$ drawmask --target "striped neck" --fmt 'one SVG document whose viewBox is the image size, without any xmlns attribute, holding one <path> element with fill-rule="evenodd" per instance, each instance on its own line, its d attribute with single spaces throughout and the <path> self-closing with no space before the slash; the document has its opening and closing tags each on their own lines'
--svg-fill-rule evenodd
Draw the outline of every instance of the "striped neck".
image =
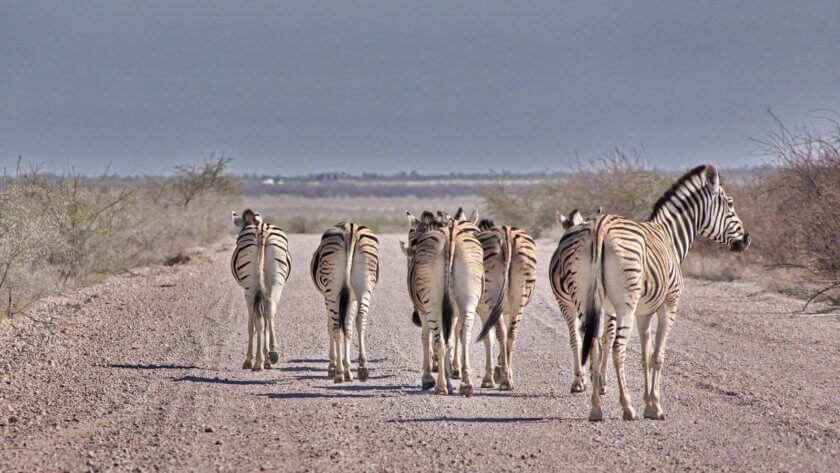
<svg viewBox="0 0 840 473">
<path fill-rule="evenodd" d="M 662 224 L 671 240 L 680 263 L 684 260 L 692 244 L 697 237 L 708 198 L 708 193 L 703 176 L 696 170 L 685 175 L 666 192 L 655 205 L 649 221 Z"/>
</svg>

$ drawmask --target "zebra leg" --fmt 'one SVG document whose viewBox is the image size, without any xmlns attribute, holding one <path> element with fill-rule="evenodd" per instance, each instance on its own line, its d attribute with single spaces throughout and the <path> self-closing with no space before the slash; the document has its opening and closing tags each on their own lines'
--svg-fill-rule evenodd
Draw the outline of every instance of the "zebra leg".
<svg viewBox="0 0 840 473">
<path fill-rule="evenodd" d="M 508 368 L 507 357 L 509 338 L 509 333 L 507 325 L 503 315 L 502 319 L 496 328 L 499 335 L 499 357 L 497 370 L 499 371 L 498 380 L 499 385 L 498 388 L 501 391 L 509 390 L 508 381 Z"/>
<path fill-rule="evenodd" d="M 566 320 L 569 332 L 569 342 L 572 355 L 573 367 L 573 381 L 571 385 L 571 393 L 580 393 L 585 391 L 587 386 L 585 374 L 581 359 L 581 351 L 580 336 L 577 317 L 577 312 L 574 306 L 568 305 L 562 301 L 558 301 L 565 320 Z"/>
<path fill-rule="evenodd" d="M 369 376 L 369 371 L 367 367 L 367 358 L 365 340 L 365 332 L 371 292 L 365 292 L 358 306 L 356 318 L 356 328 L 358 333 L 359 351 L 359 361 L 358 374 L 359 380 L 363 382 L 367 380 Z"/>
<path fill-rule="evenodd" d="M 247 333 L 248 341 L 247 346 L 246 357 L 242 367 L 244 369 L 251 369 L 253 365 L 253 354 L 254 330 L 254 321 L 255 315 L 252 309 L 249 308 L 249 314 L 247 328 Z M 247 296 L 246 299 L 247 302 Z M 250 302 L 249 305 L 250 308 Z"/>
<path fill-rule="evenodd" d="M 676 315 L 676 311 L 672 308 L 664 308 L 657 313 L 657 328 L 656 339 L 652 359 L 653 365 L 651 382 L 652 388 L 650 397 L 651 403 L 651 407 L 645 411 L 645 417 L 657 420 L 665 420 L 665 414 L 660 403 L 660 384 L 668 335 Z"/>
<path fill-rule="evenodd" d="M 429 325 L 427 321 L 423 321 L 421 329 L 421 343 L 423 350 L 423 359 L 421 385 L 423 390 L 427 390 L 435 387 L 435 380 L 432 371 L 430 351 L 432 350 L 431 335 Z"/>
<path fill-rule="evenodd" d="M 462 375 L 461 372 L 461 353 L 463 350 L 463 346 L 460 335 L 462 327 L 462 323 L 459 318 L 455 318 L 454 337 L 452 355 L 453 359 L 452 364 L 452 368 L 451 379 L 460 379 Z"/>
<path fill-rule="evenodd" d="M 252 371 L 262 371 L 265 361 L 264 357 L 265 341 L 265 318 L 255 313 L 254 322 L 254 332 L 256 337 L 255 358 L 252 367 Z"/>
<path fill-rule="evenodd" d="M 652 375 L 652 361 L 651 357 L 652 353 L 651 328 L 652 314 L 637 315 L 637 326 L 641 348 L 641 363 L 644 376 L 645 389 L 644 393 L 645 411 L 645 417 L 648 418 L 652 407 L 650 398 L 652 387 L 651 383 Z"/>
<path fill-rule="evenodd" d="M 353 335 L 352 331 L 353 325 L 351 315 L 355 317 L 355 314 L 348 314 L 348 320 L 346 320 L 345 328 L 346 332 L 339 330 L 341 342 L 340 348 L 343 350 L 341 358 L 342 358 L 342 363 L 343 381 L 352 381 L 353 379 L 352 372 L 350 366 L 350 346 Z"/>
<path fill-rule="evenodd" d="M 493 381 L 498 384 L 501 380 L 502 373 L 501 372 L 501 367 L 504 362 L 504 351 L 502 347 L 506 346 L 505 338 L 502 337 L 502 333 L 504 333 L 504 327 L 503 325 L 504 321 L 500 319 L 494 328 L 496 339 L 498 343 L 499 349 L 498 360 L 497 358 L 496 364 L 493 375 Z"/>
<path fill-rule="evenodd" d="M 451 391 L 451 383 L 449 379 L 451 371 L 451 360 L 448 351 L 448 344 L 439 328 L 435 328 L 433 331 L 435 337 L 439 340 L 436 346 L 438 355 L 438 360 L 443 363 L 443 366 L 439 366 L 438 374 L 438 378 L 436 386 L 436 394 L 443 395 L 448 395 Z"/>
<path fill-rule="evenodd" d="M 279 361 L 279 355 L 277 351 L 277 344 L 275 332 L 275 322 L 277 307 L 275 303 L 272 300 L 269 304 L 269 314 L 266 325 L 266 333 L 268 344 L 266 352 L 267 359 L 264 368 L 268 369 L 272 369 L 272 364 L 277 364 Z"/>
<path fill-rule="evenodd" d="M 619 400 L 623 410 L 623 420 L 637 420 L 638 418 L 632 405 L 632 401 L 627 388 L 625 372 L 624 368 L 626 357 L 626 350 L 629 337 L 634 316 L 632 311 L 625 308 L 617 314 L 616 325 L 616 335 L 612 350 L 613 360 L 617 376 L 619 392 Z M 592 386 L 599 386 L 594 381 Z M 593 391 L 601 391 L 599 390 L 593 389 Z M 632 304 L 634 308 L 636 304 Z"/>
<path fill-rule="evenodd" d="M 327 323 L 327 331 L 329 347 L 329 351 L 328 356 L 329 360 L 328 371 L 328 377 L 332 378 L 335 377 L 336 371 L 336 361 L 337 357 L 336 336 L 333 326 L 332 317 L 328 315 L 331 313 L 331 307 L 328 301 L 326 303 L 328 312 Z"/>
<path fill-rule="evenodd" d="M 603 344 L 602 353 L 608 353 L 615 340 L 616 332 L 616 315 L 613 313 L 606 314 L 607 323 L 606 330 L 604 334 L 602 342 Z M 608 364 L 609 356 L 602 356 L 601 360 L 600 381 L 600 391 L 603 396 L 606 392 Z"/>
<path fill-rule="evenodd" d="M 592 379 L 593 385 L 598 385 L 600 382 L 600 357 L 606 355 L 601 353 L 601 345 L 598 343 L 593 343 L 590 354 L 590 362 L 592 374 Z M 589 421 L 595 422 L 602 421 L 603 417 L 600 395 L 600 390 L 596 389 L 592 389 L 591 400 L 591 408 L 589 416 Z"/>
<path fill-rule="evenodd" d="M 525 308 L 520 308 L 518 312 L 511 318 L 510 328 L 508 331 L 507 341 L 505 355 L 506 353 L 506 366 L 507 370 L 503 372 L 502 383 L 499 385 L 501 390 L 503 385 L 510 391 L 514 390 L 513 371 L 512 355 L 516 338 L 516 330 L 518 322 L 521 321 L 523 310 Z"/>
<path fill-rule="evenodd" d="M 461 383 L 459 387 L 460 394 L 466 397 L 470 397 L 474 392 L 474 387 L 472 383 L 470 359 L 469 340 L 472 325 L 475 318 L 475 311 L 466 311 L 463 316 L 459 334 L 461 342 L 461 354 L 462 364 Z"/>
<path fill-rule="evenodd" d="M 491 338 L 489 335 L 484 339 L 485 355 L 485 375 L 482 381 L 481 387 L 486 388 L 490 388 L 494 387 L 493 374 L 492 347 L 492 343 Z"/>
</svg>

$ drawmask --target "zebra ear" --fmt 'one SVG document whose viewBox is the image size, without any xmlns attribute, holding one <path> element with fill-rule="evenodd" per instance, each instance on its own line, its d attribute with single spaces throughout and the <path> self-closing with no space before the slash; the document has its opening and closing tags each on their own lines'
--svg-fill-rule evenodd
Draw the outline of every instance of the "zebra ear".
<svg viewBox="0 0 840 473">
<path fill-rule="evenodd" d="M 414 229 L 417 228 L 419 222 L 417 218 L 414 216 L 408 211 L 406 211 L 406 214 L 408 218 L 410 224 L 410 228 Z"/>
<path fill-rule="evenodd" d="M 574 209 L 571 213 L 569 217 L 570 226 L 573 226 L 578 225 L 584 222 L 584 220 L 579 210 L 578 209 Z"/>
<path fill-rule="evenodd" d="M 451 219 L 450 218 L 449 214 L 444 210 L 438 210 L 437 213 L 438 218 L 441 223 L 444 223 Z"/>
<path fill-rule="evenodd" d="M 232 211 L 232 221 L 235 226 L 239 228 L 244 227 L 247 223 L 244 219 L 237 214 L 236 211 Z"/>
<path fill-rule="evenodd" d="M 556 216 L 556 222 L 565 228 L 565 223 L 568 219 L 562 214 L 560 210 L 557 210 L 556 213 L 555 218 Z"/>
<path fill-rule="evenodd" d="M 454 216 L 454 219 L 459 220 L 463 220 L 465 216 L 465 214 L 462 207 L 459 207 Z"/>
<path fill-rule="evenodd" d="M 705 175 L 707 183 L 708 183 L 713 194 L 717 194 L 720 189 L 720 179 L 718 171 L 713 165 L 707 165 L 706 168 Z"/>
<path fill-rule="evenodd" d="M 401 250 L 406 257 L 410 259 L 414 256 L 414 250 L 406 245 L 406 243 L 401 240 L 399 242 Z"/>
<path fill-rule="evenodd" d="M 469 219 L 471 223 L 475 225 L 478 221 L 479 217 L 478 211 L 476 210 L 474 210 L 471 214 Z"/>
</svg>

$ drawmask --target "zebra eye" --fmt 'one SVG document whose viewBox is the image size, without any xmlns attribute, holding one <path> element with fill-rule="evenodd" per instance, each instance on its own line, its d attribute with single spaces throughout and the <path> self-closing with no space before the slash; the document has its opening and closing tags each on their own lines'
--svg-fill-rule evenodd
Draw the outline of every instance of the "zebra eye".
<svg viewBox="0 0 840 473">
<path fill-rule="evenodd" d="M 734 209 L 734 201 L 732 200 L 728 200 L 727 203 L 727 205 L 730 210 Z"/>
</svg>

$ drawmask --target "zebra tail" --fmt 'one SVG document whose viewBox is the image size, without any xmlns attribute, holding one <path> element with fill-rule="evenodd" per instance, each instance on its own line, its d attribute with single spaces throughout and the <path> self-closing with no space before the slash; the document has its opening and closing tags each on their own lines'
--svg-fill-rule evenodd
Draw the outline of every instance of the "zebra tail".
<svg viewBox="0 0 840 473">
<path fill-rule="evenodd" d="M 581 308 L 584 315 L 583 329 L 584 333 L 582 344 L 582 350 L 581 365 L 585 364 L 589 357 L 593 345 L 600 332 L 602 321 L 602 307 L 604 287 L 602 274 L 603 270 L 603 254 L 604 242 L 602 241 L 600 245 L 593 245 L 593 251 L 598 248 L 594 255 L 591 270 L 593 274 L 585 303 Z"/>
<path fill-rule="evenodd" d="M 418 310 L 415 308 L 412 314 L 412 323 L 417 326 L 420 327 L 422 326 L 421 319 L 420 319 Z"/>
<path fill-rule="evenodd" d="M 446 256 L 444 274 L 444 291 L 442 301 L 442 325 L 444 336 L 444 340 L 449 344 L 450 336 L 452 331 L 454 315 L 454 308 L 450 293 L 451 275 L 454 258 L 455 247 L 454 242 L 454 225 L 450 225 L 449 245 L 446 251 Z"/>
<path fill-rule="evenodd" d="M 267 293 L 265 283 L 265 273 L 264 269 L 265 251 L 267 240 L 262 232 L 262 229 L 258 226 L 257 230 L 258 246 L 258 262 L 257 271 L 258 285 L 256 289 L 256 293 L 254 299 L 254 308 L 258 316 L 263 318 L 268 314 L 265 306 Z"/>
<path fill-rule="evenodd" d="M 505 262 L 503 272 L 503 282 L 500 293 L 496 298 L 495 304 L 491 307 L 490 314 L 483 326 L 479 335 L 477 341 L 482 341 L 489 333 L 492 328 L 497 324 L 503 313 L 509 286 L 511 261 L 511 249 L 508 245 L 508 240 L 505 236 L 505 240 L 501 242 L 500 249 Z"/>
<path fill-rule="evenodd" d="M 350 226 L 350 233 L 347 240 L 346 263 L 343 285 L 339 295 L 339 325 L 343 333 L 347 335 L 347 324 L 348 312 L 350 309 L 350 284 L 351 272 L 355 248 L 355 237 L 353 229 L 353 223 Z"/>
</svg>

